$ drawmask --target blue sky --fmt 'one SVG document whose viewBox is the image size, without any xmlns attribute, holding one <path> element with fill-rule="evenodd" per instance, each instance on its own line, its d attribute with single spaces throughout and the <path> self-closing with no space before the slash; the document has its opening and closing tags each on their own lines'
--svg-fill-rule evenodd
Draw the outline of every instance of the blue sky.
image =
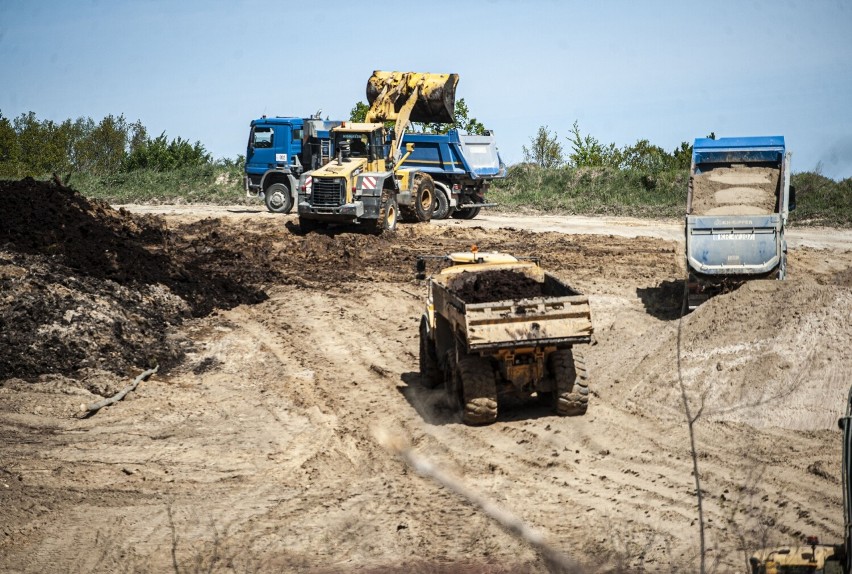
<svg viewBox="0 0 852 574">
<path fill-rule="evenodd" d="M 364 100 L 366 81 L 374 69 L 459 73 L 458 98 L 464 97 L 474 116 L 495 132 L 503 158 L 511 163 L 523 160 L 522 148 L 543 124 L 558 134 L 564 146 L 575 119 L 583 132 L 621 147 L 642 138 L 668 149 L 714 131 L 718 136 L 785 135 L 795 171 L 813 170 L 819 163 L 824 174 L 838 179 L 852 175 L 852 3 L 840 0 L 714 1 L 514 1 L 502 0 L 391 2 L 135 1 L 82 0 L 78 1 L 0 0 L 0 112 L 10 118 L 32 110 L 43 120 L 124 114 L 131 122 L 139 118 L 151 133 L 201 141 L 216 158 L 244 154 L 249 121 L 263 114 L 308 116 L 318 110 L 334 119 L 346 119 L 355 101 Z"/>
</svg>

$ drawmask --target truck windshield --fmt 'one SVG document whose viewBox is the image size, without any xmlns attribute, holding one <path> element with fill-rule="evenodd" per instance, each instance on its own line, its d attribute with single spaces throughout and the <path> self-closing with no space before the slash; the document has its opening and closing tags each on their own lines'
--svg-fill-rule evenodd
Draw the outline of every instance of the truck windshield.
<svg viewBox="0 0 852 574">
<path fill-rule="evenodd" d="M 269 148 L 273 147 L 273 132 L 272 128 L 264 127 L 255 127 L 253 135 L 253 144 L 255 148 Z"/>
</svg>

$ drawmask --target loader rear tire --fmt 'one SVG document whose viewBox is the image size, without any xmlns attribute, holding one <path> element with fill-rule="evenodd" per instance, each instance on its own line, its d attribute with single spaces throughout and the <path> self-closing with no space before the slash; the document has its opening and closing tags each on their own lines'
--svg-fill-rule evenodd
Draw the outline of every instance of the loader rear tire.
<svg viewBox="0 0 852 574">
<path fill-rule="evenodd" d="M 435 185 L 430 175 L 421 173 L 416 176 L 411 191 L 411 205 L 401 205 L 400 210 L 403 221 L 421 223 L 428 222 L 432 219 L 435 206 Z"/>
<path fill-rule="evenodd" d="M 490 424 L 497 420 L 498 412 L 497 394 L 495 373 L 489 360 L 478 356 L 466 356 L 459 360 L 455 370 L 455 375 L 458 379 L 457 384 L 461 391 L 463 403 L 462 420 L 464 424 L 474 426 Z"/>
<path fill-rule="evenodd" d="M 554 396 L 554 409 L 559 416 L 576 416 L 585 414 L 588 408 L 589 394 L 589 377 L 584 357 L 581 352 L 575 349 L 560 349 L 550 355 L 551 371 L 555 381 L 556 389 Z"/>
<path fill-rule="evenodd" d="M 292 210 L 293 204 L 293 199 L 289 188 L 284 183 L 274 183 L 266 188 L 264 192 L 264 199 L 267 209 L 271 212 L 276 213 L 287 214 Z"/>
<path fill-rule="evenodd" d="M 429 338 L 425 318 L 421 321 L 420 330 L 420 342 L 419 361 L 421 384 L 426 388 L 433 389 L 443 382 L 443 378 L 436 359 L 433 342 Z"/>
</svg>

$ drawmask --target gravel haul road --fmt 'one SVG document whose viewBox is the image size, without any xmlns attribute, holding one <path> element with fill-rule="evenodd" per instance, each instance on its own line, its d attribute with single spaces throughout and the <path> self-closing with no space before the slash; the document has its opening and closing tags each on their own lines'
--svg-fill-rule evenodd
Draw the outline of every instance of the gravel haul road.
<svg viewBox="0 0 852 574">
<path fill-rule="evenodd" d="M 168 206 L 113 208 L 56 185 L 27 180 L 0 184 L 0 569 L 7 572 L 386 572 L 485 573 L 558 571 L 545 554 L 503 529 L 476 506 L 408 466 L 385 445 L 400 444 L 541 533 L 549 547 L 590 572 L 695 572 L 698 564 L 699 530 L 692 456 L 682 397 L 685 392 L 694 414 L 709 562 L 720 571 L 746 571 L 747 556 L 758 547 L 817 536 L 825 542 L 841 541 L 840 433 L 837 426 L 852 378 L 852 250 L 848 230 L 792 230 L 788 282 L 757 281 L 711 300 L 680 320 L 683 271 L 680 223 L 633 220 L 481 215 L 481 219 L 400 226 L 394 235 L 377 237 L 344 230 L 303 235 L 294 216 L 271 215 L 250 207 Z M 415 256 L 467 250 L 472 246 L 540 258 L 542 267 L 590 297 L 595 334 L 586 354 L 592 395 L 586 416 L 561 418 L 534 401 L 503 408 L 495 425 L 465 427 L 446 406 L 442 391 L 418 385 L 418 326 L 426 292 L 415 276 Z M 79 406 L 113 395 L 155 363 L 161 369 L 118 403 L 85 417 Z"/>
</svg>

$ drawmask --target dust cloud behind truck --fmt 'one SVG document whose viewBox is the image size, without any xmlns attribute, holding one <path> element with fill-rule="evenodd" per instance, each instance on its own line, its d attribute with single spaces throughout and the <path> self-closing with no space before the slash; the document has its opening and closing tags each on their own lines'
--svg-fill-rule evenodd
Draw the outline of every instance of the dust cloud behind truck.
<svg viewBox="0 0 852 574">
<path fill-rule="evenodd" d="M 708 139 L 699 137 L 694 143 L 687 202 L 686 229 L 686 252 L 688 299 L 689 309 L 694 309 L 714 295 L 733 290 L 746 281 L 754 279 L 784 279 L 786 275 L 787 244 L 784 236 L 789 210 L 795 209 L 795 196 L 790 187 L 790 156 L 782 136 Z"/>
</svg>

